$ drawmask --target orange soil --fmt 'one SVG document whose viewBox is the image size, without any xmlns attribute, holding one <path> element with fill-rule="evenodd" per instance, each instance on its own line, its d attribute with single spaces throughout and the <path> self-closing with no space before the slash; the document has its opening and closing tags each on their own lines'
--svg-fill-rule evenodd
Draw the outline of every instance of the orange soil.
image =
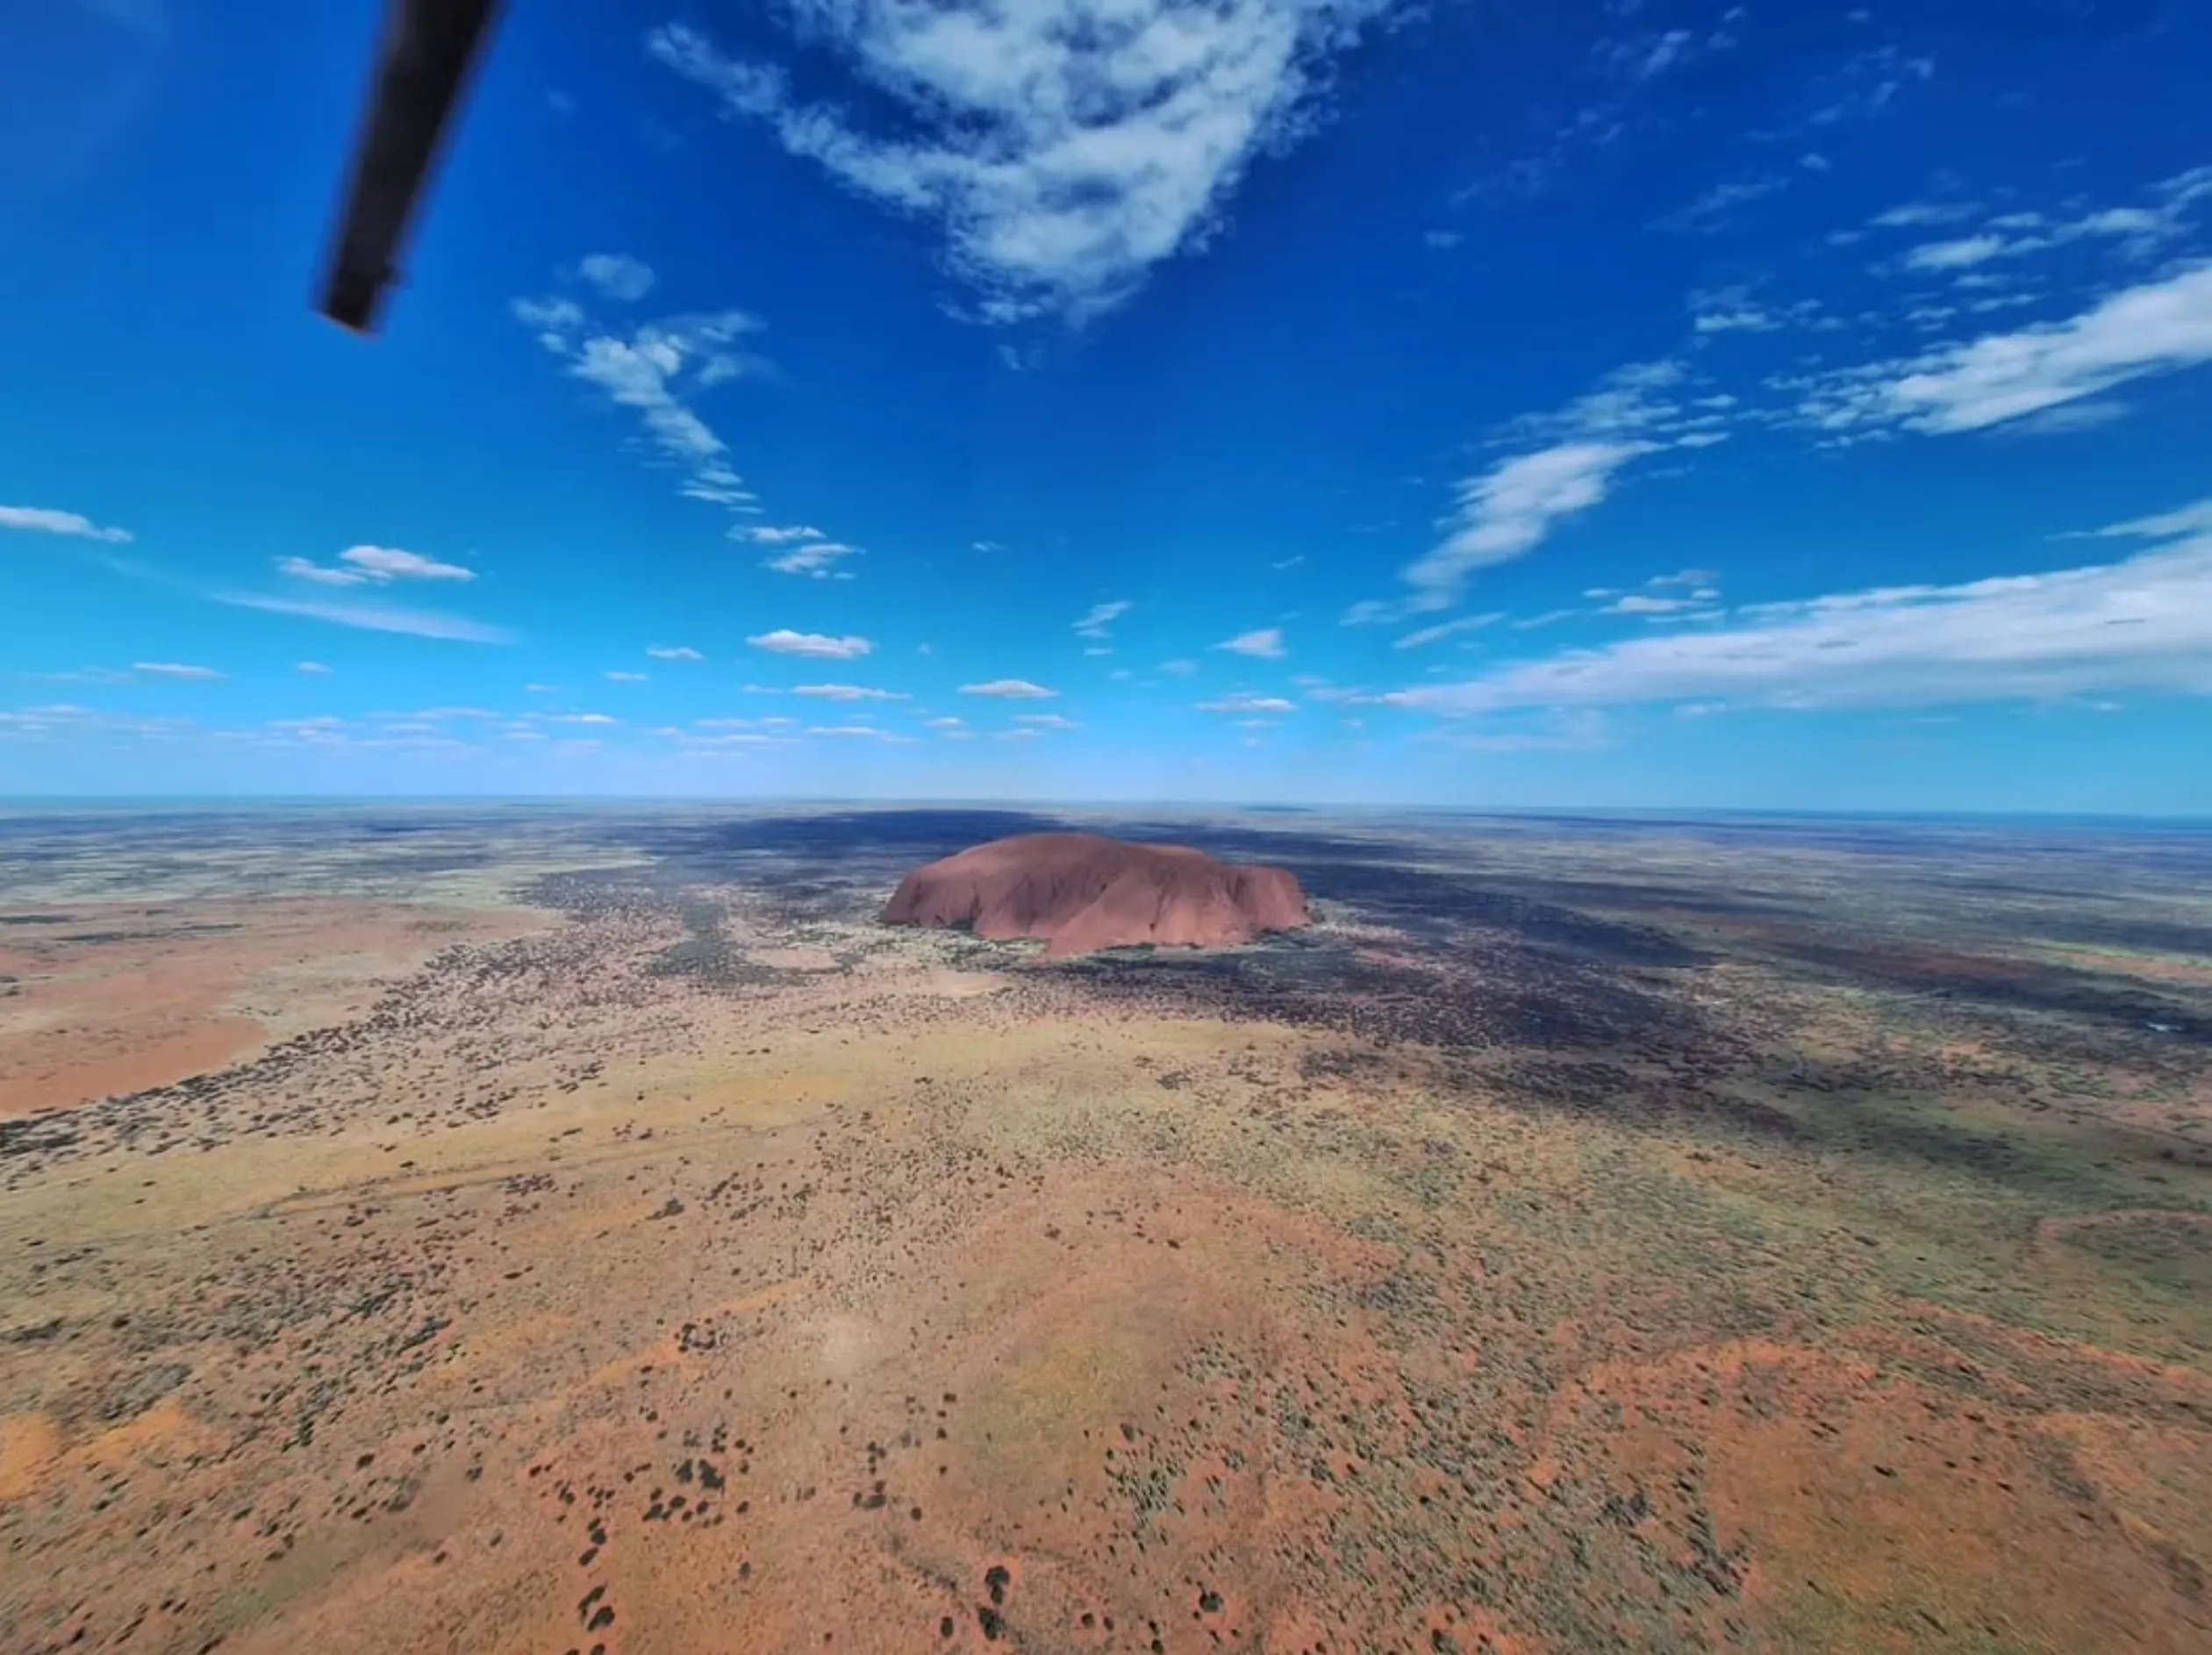
<svg viewBox="0 0 2212 1655">
<path fill-rule="evenodd" d="M 38 911 L 68 915 L 65 923 L 0 925 L 0 977 L 18 979 L 0 1002 L 0 1118 L 18 1117 L 155 1087 L 225 1066 L 255 1051 L 268 1033 L 261 1019 L 236 1008 L 242 996 L 281 1006 L 288 1033 L 366 1007 L 378 981 L 410 971 L 431 953 L 460 939 L 513 932 L 515 917 L 331 899 L 192 900 L 158 904 L 68 903 Z M 285 971 L 314 963 L 325 968 L 309 980 L 287 984 Z M 333 975 L 326 962 L 344 960 L 347 968 Z"/>
</svg>

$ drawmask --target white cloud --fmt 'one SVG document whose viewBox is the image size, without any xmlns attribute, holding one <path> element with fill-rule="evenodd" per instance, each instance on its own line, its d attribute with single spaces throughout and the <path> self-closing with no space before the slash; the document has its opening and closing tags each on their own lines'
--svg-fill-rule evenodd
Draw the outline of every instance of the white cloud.
<svg viewBox="0 0 2212 1655">
<path fill-rule="evenodd" d="M 582 306 L 567 297 L 548 297 L 538 298 L 517 298 L 510 306 L 516 319 L 524 325 L 541 330 L 540 340 L 549 350 L 566 351 L 567 340 L 562 337 L 568 331 L 582 327 L 587 319 Z"/>
<path fill-rule="evenodd" d="M 869 654 L 874 647 L 870 640 L 857 635 L 834 636 L 804 633 L 781 628 L 746 639 L 752 647 L 776 653 L 825 659 L 851 659 Z"/>
<path fill-rule="evenodd" d="M 2192 535 L 2212 535 L 2212 498 L 2165 513 L 2120 522 L 2094 530 L 2071 532 L 2058 538 L 2132 538 L 2166 539 Z"/>
<path fill-rule="evenodd" d="M 845 738 L 873 739 L 897 744 L 906 744 L 917 739 L 870 726 L 854 724 L 834 726 L 812 726 L 805 732 L 810 735 Z"/>
<path fill-rule="evenodd" d="M 1701 38 L 1689 29 L 1678 28 L 1663 31 L 1649 31 L 1625 37 L 1600 40 L 1594 53 L 1601 68 L 1616 77 L 1636 82 L 1648 82 L 1714 52 L 1735 46 L 1736 39 L 1723 30 Z"/>
<path fill-rule="evenodd" d="M 429 558 L 407 550 L 362 544 L 340 552 L 338 561 L 367 575 L 370 579 L 381 582 L 401 579 L 445 580 L 468 582 L 476 579 L 476 572 L 464 567 Z"/>
<path fill-rule="evenodd" d="M 1814 127 L 1833 125 L 1846 120 L 1871 118 L 1882 113 L 1903 89 L 1931 81 L 1935 73 L 1934 61 L 1927 56 L 1909 56 L 1895 44 L 1885 44 L 1857 54 L 1826 77 L 1818 92 L 1817 104 L 1806 118 L 1806 125 Z"/>
<path fill-rule="evenodd" d="M 930 718 L 925 721 L 927 727 L 941 730 L 951 730 L 965 727 L 966 720 L 957 716 L 948 715 Z"/>
<path fill-rule="evenodd" d="M 1328 60 L 1393 0 L 791 0 L 794 27 L 805 41 L 840 54 L 878 103 L 897 106 L 900 136 L 863 129 L 846 109 L 800 102 L 780 68 L 728 54 L 698 30 L 677 23 L 654 31 L 647 44 L 655 59 L 715 95 L 727 111 L 764 123 L 784 146 L 867 197 L 941 226 L 952 271 L 980 290 L 984 316 L 998 320 L 1049 313 L 1079 320 L 1107 310 L 1135 290 L 1153 266 L 1202 241 L 1254 156 L 1309 130 Z"/>
<path fill-rule="evenodd" d="M 1902 261 L 1907 267 L 1920 271 L 1940 271 L 1974 266 L 2014 251 L 2018 244 L 2008 242 L 2002 236 L 1983 233 L 1922 245 L 1908 251 Z"/>
<path fill-rule="evenodd" d="M 996 732 L 996 739 L 1004 740 L 1034 740 L 1039 737 L 1040 732 L 1033 728 L 1026 727 L 1016 727 Z"/>
<path fill-rule="evenodd" d="M 1597 389 L 1558 410 L 1516 419 L 1505 429 L 1507 438 L 1546 445 L 1494 463 L 1457 484 L 1457 507 L 1442 524 L 1446 538 L 1400 573 L 1413 592 L 1398 600 L 1364 599 L 1348 609 L 1342 621 L 1353 625 L 1396 621 L 1450 607 L 1477 570 L 1518 558 L 1535 548 L 1561 523 L 1605 500 L 1615 473 L 1634 460 L 1665 448 L 1699 448 L 1722 440 L 1732 400 L 1711 397 L 1686 398 L 1681 393 L 1686 371 L 1673 362 L 1629 364 L 1607 376 Z"/>
<path fill-rule="evenodd" d="M 118 527 L 99 526 L 78 513 L 51 509 L 18 506 L 0 506 L 0 528 L 51 534 L 115 544 L 128 543 L 132 538 L 129 532 Z"/>
<path fill-rule="evenodd" d="M 865 700 L 882 701 L 910 699 L 906 694 L 872 687 L 840 684 L 798 684 L 791 691 L 791 694 L 847 702 Z"/>
<path fill-rule="evenodd" d="M 1507 619 L 1503 612 L 1494 612 L 1464 617 L 1418 629 L 1396 640 L 1392 648 L 1400 649 L 1417 648 L 1452 635 L 1488 627 Z"/>
<path fill-rule="evenodd" d="M 2037 437 L 2097 428 L 2125 419 L 2133 411 L 2129 404 L 2113 399 L 2078 401 L 2054 406 L 2004 424 L 2000 429 L 2005 435 Z"/>
<path fill-rule="evenodd" d="M 275 560 L 279 571 L 290 577 L 333 586 L 357 586 L 388 584 L 400 580 L 472 582 L 477 578 L 475 570 L 404 549 L 359 544 L 340 553 L 334 565 L 323 565 L 294 555 Z"/>
<path fill-rule="evenodd" d="M 1951 584 L 1887 588 L 1749 607 L 1727 627 L 1639 638 L 1501 667 L 1462 683 L 1393 692 L 1387 702 L 1452 713 L 1661 701 L 1749 703 L 1775 706 L 1909 706 L 2069 696 L 2130 691 L 2212 694 L 2212 501 L 2182 511 L 2096 532 L 2162 539 L 2165 542 L 2118 562 Z"/>
<path fill-rule="evenodd" d="M 1134 604 L 1129 600 L 1113 600 L 1097 604 L 1073 624 L 1077 635 L 1096 640 L 1104 640 L 1109 636 L 1107 629 L 1112 623 L 1133 609 Z"/>
<path fill-rule="evenodd" d="M 1279 628 L 1269 627 L 1245 632 L 1212 646 L 1215 649 L 1256 658 L 1273 660 L 1284 658 L 1288 653 Z"/>
<path fill-rule="evenodd" d="M 738 309 L 676 315 L 642 325 L 626 336 L 595 331 L 581 307 L 566 299 L 519 299 L 512 306 L 518 319 L 536 329 L 540 345 L 565 362 L 569 374 L 596 387 L 617 405 L 635 411 L 651 444 L 684 472 L 681 494 L 734 509 L 750 508 L 756 499 L 728 462 L 727 445 L 691 405 L 698 393 L 760 368 L 760 360 L 738 347 L 738 342 L 762 325 Z"/>
<path fill-rule="evenodd" d="M 603 675 L 609 681 L 621 683 L 641 683 L 648 681 L 648 675 L 641 672 L 617 670 L 606 670 Z"/>
<path fill-rule="evenodd" d="M 817 578 L 831 577 L 837 562 L 857 554 L 857 548 L 841 542 L 820 541 L 796 546 L 763 560 L 762 566 L 777 572 L 807 576 Z"/>
<path fill-rule="evenodd" d="M 1056 713 L 1015 714 L 1015 723 L 1034 727 L 1040 729 L 1072 730 L 1080 727 L 1077 722 Z"/>
<path fill-rule="evenodd" d="M 1742 180 L 1722 182 L 1683 206 L 1653 221 L 1651 228 L 1684 233 L 1704 233 L 1722 228 L 1731 222 L 1736 210 L 1786 189 L 1790 181 L 1783 175 L 1766 175 Z"/>
<path fill-rule="evenodd" d="M 1916 228 L 1955 224 L 1975 217 L 1980 210 L 1975 204 L 1919 202 L 1906 204 L 1878 214 L 1869 221 L 1873 226 L 1884 228 Z"/>
<path fill-rule="evenodd" d="M 2061 219 L 2037 211 L 2016 211 L 1989 217 L 1976 233 L 1909 249 L 1900 261 L 1900 268 L 1923 272 L 1969 269 L 1999 257 L 2014 257 L 2086 241 L 2103 241 L 2130 257 L 2145 257 L 2190 232 L 2197 202 L 2212 197 L 2212 167 L 2203 167 L 2163 180 L 2149 190 L 2150 204 L 2109 207 Z M 1878 227 L 1894 228 L 1958 224 L 1978 216 L 1980 210 L 1972 204 L 1921 204 L 1890 210 L 1872 221 Z"/>
<path fill-rule="evenodd" d="M 655 285 L 655 273 L 644 262 L 626 254 L 594 254 L 581 260 L 577 271 L 579 276 L 612 301 L 628 303 L 641 298 Z"/>
<path fill-rule="evenodd" d="M 1468 577 L 1478 569 L 1516 559 L 1537 546 L 1562 521 L 1604 501 L 1614 473 L 1629 462 L 1658 448 L 1657 443 L 1638 439 L 1571 441 L 1507 460 L 1459 484 L 1457 510 L 1447 524 L 1448 538 L 1406 570 L 1404 577 L 1416 591 L 1407 603 L 1411 612 L 1433 611 L 1456 601 Z"/>
<path fill-rule="evenodd" d="M 333 586 L 356 586 L 369 584 L 369 577 L 359 571 L 319 564 L 304 557 L 290 555 L 276 559 L 275 565 L 280 573 L 290 577 Z"/>
<path fill-rule="evenodd" d="M 315 661 L 301 661 L 296 663 L 296 670 L 303 674 L 312 675 L 328 675 L 332 670 L 327 665 Z"/>
<path fill-rule="evenodd" d="M 669 661 L 698 662 L 704 659 L 700 651 L 687 646 L 655 645 L 647 647 L 645 653 L 651 658 Z"/>
<path fill-rule="evenodd" d="M 140 662 L 132 663 L 132 670 L 139 675 L 176 681 L 209 682 L 225 679 L 229 675 L 219 670 L 202 665 L 164 662 Z"/>
<path fill-rule="evenodd" d="M 1004 678 L 959 686 L 959 693 L 1001 699 L 1032 699 L 1056 698 L 1058 691 L 1023 679 Z"/>
<path fill-rule="evenodd" d="M 794 737 L 754 732 L 734 732 L 705 735 L 686 734 L 683 739 L 688 742 L 706 747 L 780 746 L 791 744 Z M 714 720 L 702 720 L 702 724 L 712 724 Z"/>
<path fill-rule="evenodd" d="M 550 721 L 565 724 L 597 727 L 611 726 L 620 722 L 614 716 L 595 712 L 586 712 L 575 713 L 550 715 Z"/>
<path fill-rule="evenodd" d="M 410 609 L 373 603 L 310 598 L 290 598 L 253 593 L 216 593 L 213 599 L 227 605 L 268 613 L 308 618 L 359 629 L 455 641 L 484 643 L 512 642 L 513 634 L 504 628 L 438 612 Z"/>
<path fill-rule="evenodd" d="M 2168 276 L 2115 293 L 2071 319 L 1939 347 L 1926 353 L 1819 376 L 1803 387 L 1800 418 L 1830 432 L 1894 426 L 1939 434 L 1977 430 L 2105 391 L 2135 378 L 2212 361 L 2212 263 L 2200 263 Z"/>
<path fill-rule="evenodd" d="M 1209 713 L 1232 714 L 1287 713 L 1296 710 L 1295 704 L 1285 699 L 1242 692 L 1236 692 L 1221 698 L 1196 704 L 1197 710 Z"/>
<path fill-rule="evenodd" d="M 1735 332 L 1741 333 L 1765 333 L 1777 331 L 1786 326 L 1785 319 L 1772 312 L 1748 301 L 1698 309 L 1693 317 L 1693 331 L 1700 335 Z"/>
<path fill-rule="evenodd" d="M 730 538 L 745 540 L 760 545 L 779 545 L 827 538 L 815 527 L 800 526 L 738 526 L 729 531 Z"/>
</svg>

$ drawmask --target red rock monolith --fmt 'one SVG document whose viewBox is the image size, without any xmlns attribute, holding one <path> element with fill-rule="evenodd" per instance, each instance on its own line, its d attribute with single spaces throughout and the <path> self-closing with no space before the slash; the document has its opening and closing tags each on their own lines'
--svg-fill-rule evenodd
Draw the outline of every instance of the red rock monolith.
<svg viewBox="0 0 2212 1655">
<path fill-rule="evenodd" d="M 1261 932 L 1299 928 L 1309 922 L 1306 901 L 1293 875 L 1281 868 L 1225 863 L 1188 847 L 1132 843 L 1088 833 L 1040 833 L 992 841 L 908 872 L 883 913 L 884 922 L 937 926 L 970 924 L 977 936 L 990 940 L 1042 938 L 1049 957 L 1142 944 L 1219 947 L 1247 943 Z"/>
</svg>

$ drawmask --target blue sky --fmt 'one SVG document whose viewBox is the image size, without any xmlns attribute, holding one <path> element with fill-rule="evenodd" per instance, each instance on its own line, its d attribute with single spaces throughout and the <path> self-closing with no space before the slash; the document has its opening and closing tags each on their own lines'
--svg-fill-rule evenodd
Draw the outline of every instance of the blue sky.
<svg viewBox="0 0 2212 1655">
<path fill-rule="evenodd" d="M 63 0 L 0 21 L 0 793 L 723 794 L 2212 813 L 2212 7 L 2167 1 L 1840 6 L 1346 0 L 805 0 L 511 6 L 416 237 L 383 333 L 364 341 L 314 317 L 309 301 L 364 88 L 378 8 L 234 0 Z"/>
</svg>

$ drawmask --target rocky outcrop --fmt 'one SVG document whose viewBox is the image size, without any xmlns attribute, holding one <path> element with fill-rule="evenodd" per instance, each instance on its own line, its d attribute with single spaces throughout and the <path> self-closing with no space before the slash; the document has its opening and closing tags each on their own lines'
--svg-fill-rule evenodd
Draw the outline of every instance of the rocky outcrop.
<svg viewBox="0 0 2212 1655">
<path fill-rule="evenodd" d="M 1050 956 L 1135 944 L 1220 947 L 1247 943 L 1261 932 L 1292 928 L 1309 923 L 1305 899 L 1293 876 L 1281 868 L 1225 863 L 1187 847 L 1133 843 L 1085 833 L 1043 833 L 993 841 L 908 872 L 883 913 L 885 922 L 937 926 L 970 925 L 979 938 L 1042 938 Z"/>
</svg>

